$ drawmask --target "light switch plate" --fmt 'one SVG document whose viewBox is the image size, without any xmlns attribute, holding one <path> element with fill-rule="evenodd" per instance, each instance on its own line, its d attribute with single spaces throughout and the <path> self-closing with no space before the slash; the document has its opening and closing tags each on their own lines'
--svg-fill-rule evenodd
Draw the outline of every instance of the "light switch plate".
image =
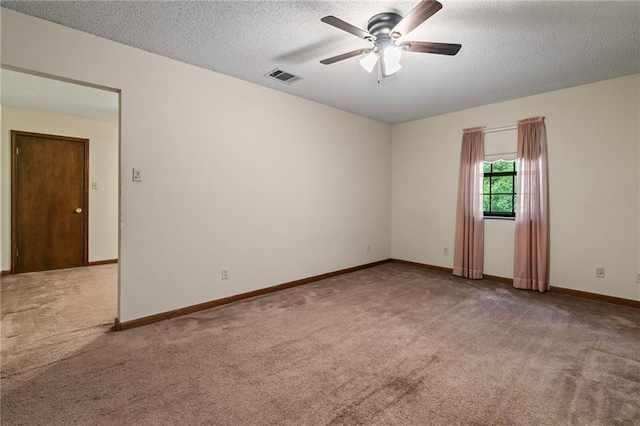
<svg viewBox="0 0 640 426">
<path fill-rule="evenodd" d="M 138 168 L 133 168 L 132 179 L 135 182 L 142 182 L 142 169 Z"/>
</svg>

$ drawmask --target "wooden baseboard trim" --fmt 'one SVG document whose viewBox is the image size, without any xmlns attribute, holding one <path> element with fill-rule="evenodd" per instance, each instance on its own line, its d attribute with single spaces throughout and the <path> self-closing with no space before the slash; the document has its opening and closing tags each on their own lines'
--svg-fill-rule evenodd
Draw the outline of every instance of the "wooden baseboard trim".
<svg viewBox="0 0 640 426">
<path fill-rule="evenodd" d="M 118 263 L 118 259 L 109 259 L 105 260 L 95 261 L 89 262 L 88 261 L 87 266 L 93 266 L 109 264 L 113 264 Z"/>
<path fill-rule="evenodd" d="M 210 301 L 128 321 L 121 322 L 116 318 L 113 329 L 119 331 L 130 329 L 154 323 L 160 321 L 185 315 L 250 298 L 271 293 L 341 275 L 369 268 L 391 262 L 442 272 L 453 273 L 451 268 L 398 259 L 387 259 L 379 261 L 322 274 L 240 294 Z M 633 307 L 640 308 L 640 301 L 633 300 L 552 286 L 550 291 L 556 293 L 598 301 Z M 484 275 L 484 279 L 494 282 L 512 285 L 514 279 L 490 275 Z M 113 260 L 107 263 L 117 263 L 117 259 Z M 11 272 L 9 271 L 2 271 L 3 275 Z"/>
<path fill-rule="evenodd" d="M 604 295 L 582 291 L 553 286 L 550 287 L 550 292 L 576 297 L 620 305 L 640 308 L 640 301 Z M 397 259 L 391 259 L 391 262 L 397 263 L 428 269 L 452 273 L 453 269 L 444 267 Z M 513 279 L 504 277 L 484 274 L 484 280 L 486 280 L 503 284 L 513 285 Z"/>
<path fill-rule="evenodd" d="M 551 292 L 565 295 L 598 301 L 637 308 L 640 308 L 640 301 L 604 295 L 594 293 L 571 289 L 563 288 L 561 287 L 551 286 L 550 290 Z"/>
<path fill-rule="evenodd" d="M 503 284 L 513 285 L 513 278 L 509 278 L 491 275 L 483 274 L 483 279 Z"/>
<path fill-rule="evenodd" d="M 120 331 L 151 324 L 160 321 L 185 315 L 227 304 L 246 299 L 279 291 L 290 288 L 357 271 L 388 263 L 391 260 L 388 259 L 379 261 L 340 270 L 305 278 L 260 289 L 202 303 L 181 308 L 124 322 L 121 322 L 116 318 L 113 329 Z"/>
<path fill-rule="evenodd" d="M 89 262 L 88 262 L 86 266 L 93 266 L 109 264 L 113 264 L 118 263 L 118 259 L 109 259 L 105 260 Z M 11 270 L 3 270 L 1 271 L 0 272 L 0 276 L 11 275 Z"/>
<path fill-rule="evenodd" d="M 391 259 L 391 262 L 403 264 L 418 267 L 425 269 L 435 270 L 449 273 L 453 273 L 453 269 L 451 268 L 421 263 L 417 262 L 409 261 L 398 259 Z M 506 284 L 513 284 L 513 279 L 497 276 L 484 274 L 483 279 L 495 282 Z"/>
<path fill-rule="evenodd" d="M 396 263 L 413 266 L 421 268 L 426 269 L 434 270 L 444 272 L 453 273 L 453 269 L 445 267 L 433 265 L 425 264 L 417 262 L 409 261 L 398 259 L 393 259 L 393 258 L 389 261 Z"/>
</svg>

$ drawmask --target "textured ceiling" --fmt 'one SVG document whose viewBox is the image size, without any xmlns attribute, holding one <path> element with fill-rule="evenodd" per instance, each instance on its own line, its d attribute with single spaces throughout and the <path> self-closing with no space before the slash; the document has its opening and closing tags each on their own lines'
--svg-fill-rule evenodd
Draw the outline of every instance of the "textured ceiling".
<svg viewBox="0 0 640 426">
<path fill-rule="evenodd" d="M 175 1 L 151 2 L 138 1 L 26 2 L 2 1 L 2 6 L 178 60 L 389 123 L 397 123 L 625 75 L 640 72 L 640 2 L 482 1 L 442 1 L 444 8 L 413 31 L 405 40 L 460 43 L 463 47 L 456 57 L 403 52 L 401 71 L 378 84 L 375 76 L 363 71 L 356 57 L 329 66 L 320 64 L 318 60 L 371 45 L 365 41 L 321 22 L 322 16 L 333 15 L 364 29 L 369 18 L 376 13 L 393 11 L 405 16 L 417 3 L 413 1 Z M 268 79 L 263 75 L 277 67 L 304 78 L 290 85 Z"/>
<path fill-rule="evenodd" d="M 3 69 L 0 73 L 0 102 L 3 106 L 63 114 L 114 122 L 118 122 L 119 106 L 118 94 L 113 92 L 98 89 Z"/>
</svg>

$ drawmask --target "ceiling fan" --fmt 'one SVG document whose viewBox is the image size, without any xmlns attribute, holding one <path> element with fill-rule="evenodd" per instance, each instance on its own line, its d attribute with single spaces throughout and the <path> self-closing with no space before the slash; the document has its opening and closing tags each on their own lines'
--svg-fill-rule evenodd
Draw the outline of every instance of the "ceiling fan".
<svg viewBox="0 0 640 426">
<path fill-rule="evenodd" d="M 389 77 L 401 69 L 399 61 L 403 50 L 419 53 L 428 53 L 448 55 L 456 55 L 461 48 L 460 44 L 409 41 L 398 41 L 401 37 L 405 36 L 422 23 L 432 16 L 442 8 L 442 4 L 435 0 L 423 0 L 403 18 L 399 14 L 391 12 L 375 14 L 368 22 L 367 31 L 363 30 L 333 16 L 324 16 L 321 21 L 363 39 L 374 43 L 373 47 L 359 49 L 322 60 L 320 63 L 327 65 L 350 58 L 365 55 L 360 61 L 361 65 L 370 73 L 374 68 L 378 64 L 378 83 L 381 77 Z"/>
</svg>

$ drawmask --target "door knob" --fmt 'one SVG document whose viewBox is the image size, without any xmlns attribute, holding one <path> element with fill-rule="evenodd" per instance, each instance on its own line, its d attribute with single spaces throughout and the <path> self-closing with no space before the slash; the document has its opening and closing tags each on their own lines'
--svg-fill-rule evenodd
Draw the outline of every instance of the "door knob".
<svg viewBox="0 0 640 426">
<path fill-rule="evenodd" d="M 77 208 L 76 207 L 75 212 L 79 214 L 82 213 L 82 208 Z"/>
</svg>

